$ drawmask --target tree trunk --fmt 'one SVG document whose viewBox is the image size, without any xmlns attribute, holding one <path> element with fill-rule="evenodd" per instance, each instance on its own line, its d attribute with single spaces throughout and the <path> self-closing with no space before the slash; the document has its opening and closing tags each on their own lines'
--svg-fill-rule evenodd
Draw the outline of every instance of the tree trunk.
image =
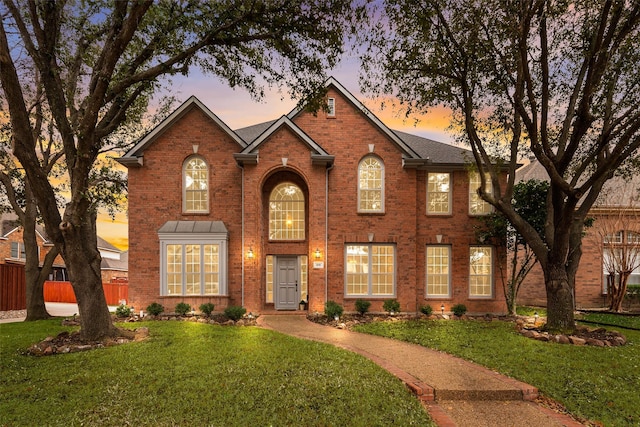
<svg viewBox="0 0 640 427">
<path fill-rule="evenodd" d="M 574 311 L 574 298 L 567 272 L 563 265 L 550 266 L 545 273 L 545 282 L 547 298 L 547 330 L 554 332 L 567 333 L 571 333 L 575 331 Z"/>
<path fill-rule="evenodd" d="M 95 214 L 88 215 L 84 222 L 75 226 L 66 221 L 62 222 L 60 226 L 64 236 L 65 247 L 64 256 L 73 289 L 78 303 L 81 327 L 80 333 L 83 339 L 90 340 L 97 340 L 118 335 L 117 330 L 113 324 L 108 308 L 102 284 L 101 269 L 101 257 L 97 247 L 97 240 Z"/>
<path fill-rule="evenodd" d="M 618 312 L 622 311 L 622 304 L 626 295 L 628 278 L 631 273 L 622 272 L 618 274 L 618 286 L 613 285 L 609 287 L 610 297 L 611 295 L 611 301 L 609 309 L 614 312 Z M 615 277 L 612 281 L 615 282 Z"/>
<path fill-rule="evenodd" d="M 18 215 L 21 217 L 23 229 L 23 242 L 25 249 L 26 308 L 27 312 L 26 321 L 30 321 L 47 319 L 51 317 L 46 309 L 43 291 L 44 283 L 39 264 L 39 255 L 36 231 L 37 205 L 29 184 L 26 182 L 25 189 L 26 203 L 23 215 Z"/>
</svg>

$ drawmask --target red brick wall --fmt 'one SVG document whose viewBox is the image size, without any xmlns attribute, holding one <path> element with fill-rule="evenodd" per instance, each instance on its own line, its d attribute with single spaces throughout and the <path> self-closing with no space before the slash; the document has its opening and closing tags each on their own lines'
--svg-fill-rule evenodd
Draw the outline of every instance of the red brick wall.
<svg viewBox="0 0 640 427">
<path fill-rule="evenodd" d="M 469 300 L 469 246 L 475 243 L 473 228 L 474 220 L 468 216 L 468 180 L 466 171 L 453 172 L 453 214 L 445 217 L 426 216 L 426 172 L 402 168 L 402 152 L 358 110 L 337 92 L 330 91 L 329 96 L 336 98 L 334 118 L 302 112 L 293 121 L 328 153 L 335 156 L 334 166 L 328 173 L 328 213 L 325 195 L 327 172 L 325 166 L 312 164 L 309 147 L 286 127 L 281 128 L 259 146 L 259 164 L 237 168 L 233 155 L 242 149 L 201 112 L 195 108 L 170 127 L 144 152 L 144 167 L 129 169 L 130 279 L 130 298 L 133 305 L 142 308 L 154 301 L 162 303 L 168 311 L 182 300 L 197 307 L 203 302 L 211 300 L 218 310 L 229 304 L 244 305 L 248 311 L 258 312 L 274 307 L 265 303 L 265 255 L 305 255 L 309 257 L 308 281 L 310 297 L 310 311 L 322 311 L 326 296 L 352 310 L 355 298 L 344 298 L 344 259 L 345 243 L 369 243 L 368 234 L 373 233 L 373 243 L 393 243 L 396 247 L 396 281 L 397 297 L 403 311 L 414 311 L 428 302 L 437 311 L 443 302 L 448 312 L 455 303 L 464 303 L 470 312 L 504 312 L 504 299 L 501 290 L 496 286 L 492 299 Z M 228 298 L 160 298 L 158 229 L 168 220 L 221 220 L 229 230 Z M 270 242 L 268 238 L 268 193 L 278 182 L 295 181 L 304 190 L 307 207 L 306 239 L 301 242 Z M 181 173 L 184 159 L 192 155 L 192 143 L 200 143 L 198 151 L 210 164 L 211 213 L 202 215 L 182 215 Z M 358 214 L 357 209 L 357 174 L 359 161 L 370 153 L 369 144 L 374 144 L 373 153 L 385 163 L 385 214 Z M 445 300 L 425 300 L 425 245 L 436 242 L 435 234 L 443 235 L 443 243 L 452 245 L 452 298 Z M 241 182 L 244 182 L 245 246 L 242 250 L 242 225 Z M 323 269 L 313 269 L 315 248 L 321 249 Z M 382 299 L 371 299 L 371 311 L 382 311 Z M 245 255 L 250 246 L 255 257 L 249 260 Z M 244 264 L 244 301 L 242 297 L 242 265 Z M 288 158 L 286 168 L 282 163 L 282 157 Z M 497 285 L 499 268 L 495 268 Z M 325 232 L 329 237 L 325 247 Z"/>
<path fill-rule="evenodd" d="M 18 242 L 22 248 L 23 242 L 23 230 L 21 227 L 9 234 L 6 239 L 0 239 L 0 263 L 4 263 L 11 258 L 11 242 Z M 44 244 L 43 240 L 39 236 L 36 238 L 40 249 L 39 259 L 42 264 L 47 253 L 51 250 L 52 246 Z M 55 261 L 54 265 L 64 265 L 64 262 L 59 254 Z"/>
</svg>

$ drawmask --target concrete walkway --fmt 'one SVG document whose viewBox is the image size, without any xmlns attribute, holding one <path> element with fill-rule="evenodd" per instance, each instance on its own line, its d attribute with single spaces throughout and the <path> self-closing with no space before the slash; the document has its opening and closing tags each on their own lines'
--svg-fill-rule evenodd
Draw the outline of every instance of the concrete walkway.
<svg viewBox="0 0 640 427">
<path fill-rule="evenodd" d="M 320 325 L 307 320 L 304 315 L 263 315 L 258 318 L 258 324 L 263 327 L 300 338 L 328 343 L 365 356 L 397 377 L 419 398 L 434 420 L 441 427 L 459 426 L 488 427 L 506 426 L 531 427 L 561 426 L 574 427 L 583 425 L 566 416 L 556 413 L 535 403 L 538 392 L 536 388 L 494 372 L 480 366 L 446 354 L 409 343 Z"/>
</svg>

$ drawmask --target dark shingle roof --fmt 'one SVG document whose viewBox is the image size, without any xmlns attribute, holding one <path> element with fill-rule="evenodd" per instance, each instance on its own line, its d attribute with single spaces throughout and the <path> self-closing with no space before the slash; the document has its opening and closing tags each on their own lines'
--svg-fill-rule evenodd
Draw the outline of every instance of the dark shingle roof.
<svg viewBox="0 0 640 427">
<path fill-rule="evenodd" d="M 437 164 L 466 164 L 473 161 L 472 152 L 466 149 L 414 135 L 404 132 L 394 130 L 393 132 L 415 151 L 422 159 L 428 159 Z"/>
<path fill-rule="evenodd" d="M 270 127 L 274 123 L 278 120 L 272 120 L 267 122 L 261 123 L 247 127 L 235 130 L 234 132 L 239 136 L 249 145 Z"/>
</svg>

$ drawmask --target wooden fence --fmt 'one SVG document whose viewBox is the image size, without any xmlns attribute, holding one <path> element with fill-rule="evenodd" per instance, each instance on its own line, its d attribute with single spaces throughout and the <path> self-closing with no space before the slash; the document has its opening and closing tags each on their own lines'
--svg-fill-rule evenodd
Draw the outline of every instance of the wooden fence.
<svg viewBox="0 0 640 427">
<path fill-rule="evenodd" d="M 72 288 L 70 282 L 50 281 L 46 281 L 44 287 L 44 297 L 46 302 L 56 302 L 75 303 L 77 302 Z M 108 305 L 119 305 L 121 301 L 128 301 L 128 281 L 120 280 L 109 283 L 103 283 L 103 288 Z"/>
<path fill-rule="evenodd" d="M 6 264 L 0 264 L 0 311 L 19 310 L 26 309 L 26 281 L 24 265 Z"/>
<path fill-rule="evenodd" d="M 4 264 L 0 264 L 0 311 L 19 310 L 26 309 L 26 281 L 24 269 L 24 265 Z M 46 302 L 55 302 L 76 303 L 75 295 L 71 286 L 70 282 L 56 281 L 46 281 L 44 285 L 44 298 Z M 115 279 L 108 283 L 103 283 L 103 288 L 108 305 L 119 305 L 121 301 L 128 301 L 128 279 Z"/>
</svg>

